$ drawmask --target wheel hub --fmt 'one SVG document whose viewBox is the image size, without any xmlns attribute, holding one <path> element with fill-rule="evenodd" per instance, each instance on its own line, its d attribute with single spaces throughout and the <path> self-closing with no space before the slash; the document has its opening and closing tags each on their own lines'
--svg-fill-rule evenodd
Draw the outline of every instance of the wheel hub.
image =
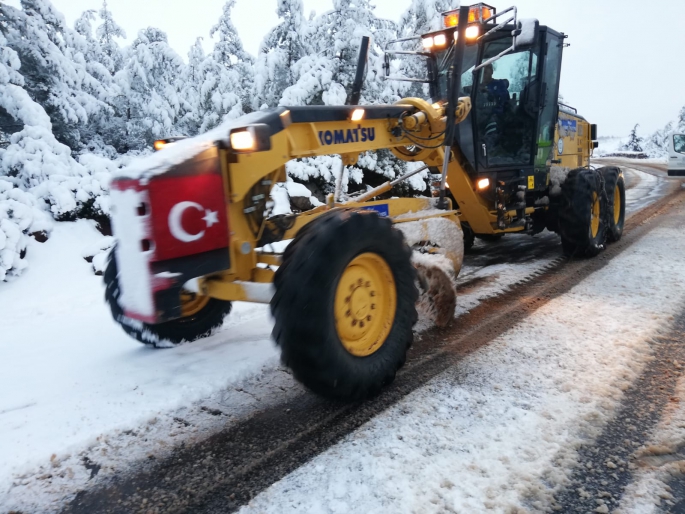
<svg viewBox="0 0 685 514">
<path fill-rule="evenodd" d="M 210 297 L 186 291 L 181 291 L 181 313 L 182 317 L 191 317 L 199 312 L 209 303 Z"/>
<path fill-rule="evenodd" d="M 341 342 L 347 351 L 353 355 L 363 357 L 375 353 L 384 343 L 393 325 L 397 300 L 394 280 L 390 268 L 383 258 L 374 253 L 365 253 L 356 257 L 348 264 L 341 277 L 336 290 L 335 307 L 336 329 Z"/>
</svg>

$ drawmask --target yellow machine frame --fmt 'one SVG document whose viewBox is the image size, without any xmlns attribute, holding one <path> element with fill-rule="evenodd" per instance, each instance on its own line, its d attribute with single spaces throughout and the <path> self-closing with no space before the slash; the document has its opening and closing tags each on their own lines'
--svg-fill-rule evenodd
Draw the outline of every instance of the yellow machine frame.
<svg viewBox="0 0 685 514">
<path fill-rule="evenodd" d="M 361 152 L 390 148 L 398 158 L 408 161 L 421 161 L 430 166 L 441 167 L 444 159 L 444 149 L 422 149 L 417 153 L 408 155 L 405 150 L 412 142 L 392 134 L 399 121 L 395 118 L 337 122 L 291 123 L 288 110 L 280 113 L 285 129 L 272 136 L 270 151 L 236 154 L 219 149 L 228 215 L 231 222 L 229 251 L 231 267 L 223 272 L 199 279 L 200 294 L 224 300 L 266 302 L 269 295 L 255 294 L 245 282 L 266 283 L 272 282 L 274 273 L 270 266 L 279 266 L 280 254 L 260 251 L 256 247 L 262 232 L 254 234 L 244 214 L 246 196 L 257 181 L 267 179 L 272 183 L 286 182 L 285 164 L 292 159 L 333 154 L 340 154 L 345 165 L 355 164 Z M 292 239 L 302 227 L 329 210 L 341 208 L 350 209 L 366 208 L 376 205 L 387 205 L 393 223 L 405 223 L 443 216 L 458 225 L 463 214 L 480 233 L 495 233 L 497 215 L 476 192 L 475 187 L 462 165 L 461 156 L 456 149 L 449 164 L 448 182 L 454 185 L 452 191 L 462 210 L 452 210 L 449 202 L 447 210 L 439 211 L 434 209 L 434 201 L 428 198 L 398 198 L 376 201 L 365 201 L 390 190 L 392 186 L 388 182 L 356 201 L 338 202 L 329 195 L 327 204 L 297 215 L 294 224 L 283 234 L 283 240 Z M 409 98 L 398 103 L 416 114 L 404 119 L 404 128 L 411 127 L 418 136 L 427 137 L 444 132 L 446 121 L 445 107 L 417 98 Z M 321 132 L 346 131 L 351 128 L 375 129 L 375 140 L 323 146 L 317 136 Z M 462 97 L 457 110 L 457 122 L 463 121 L 471 109 L 470 99 Z"/>
</svg>

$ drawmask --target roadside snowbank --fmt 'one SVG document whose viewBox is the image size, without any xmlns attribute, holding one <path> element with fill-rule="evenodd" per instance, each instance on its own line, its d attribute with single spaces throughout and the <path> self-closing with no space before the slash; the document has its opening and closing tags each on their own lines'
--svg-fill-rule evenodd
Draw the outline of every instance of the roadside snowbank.
<svg viewBox="0 0 685 514">
<path fill-rule="evenodd" d="M 23 501 L 39 502 L 36 510 L 43 511 L 47 509 L 40 501 L 51 502 L 63 494 L 52 482 L 69 483 L 69 477 L 85 472 L 79 451 L 92 445 L 100 445 L 106 452 L 115 450 L 102 442 L 108 435 L 115 439 L 124 432 L 143 426 L 163 413 L 173 411 L 226 386 L 260 373 L 264 365 L 277 366 L 277 353 L 270 338 L 271 324 L 267 306 L 238 304 L 221 332 L 197 344 L 183 346 L 171 351 L 151 350 L 129 338 L 113 321 L 103 299 L 104 289 L 101 277 L 94 276 L 89 264 L 81 257 L 84 248 L 98 245 L 102 240 L 92 221 L 57 224 L 50 239 L 42 245 L 32 240 L 28 244 L 33 266 L 21 280 L 5 284 L 0 291 L 0 317 L 3 321 L 0 351 L 0 405 L 0 506 L 22 494 L 22 484 L 33 483 Z M 119 465 L 115 458 L 134 460 L 138 456 L 135 437 L 133 443 L 111 459 L 103 456 L 104 465 Z M 146 432 L 153 441 L 173 442 L 172 430 L 162 429 L 161 434 L 151 427 Z M 37 464 L 45 464 L 42 476 L 56 475 L 34 482 Z M 21 477 L 32 470 L 31 479 Z M 13 488 L 12 496 L 4 496 Z"/>
</svg>

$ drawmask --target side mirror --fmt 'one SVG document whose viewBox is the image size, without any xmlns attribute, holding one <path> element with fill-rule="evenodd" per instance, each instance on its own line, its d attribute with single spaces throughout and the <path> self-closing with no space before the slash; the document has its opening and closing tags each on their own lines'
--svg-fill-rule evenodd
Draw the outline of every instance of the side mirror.
<svg viewBox="0 0 685 514">
<path fill-rule="evenodd" d="M 523 19 L 518 22 L 518 28 L 514 32 L 514 43 L 516 50 L 526 49 L 534 47 L 538 40 L 539 26 L 539 21 L 536 19 Z"/>
<path fill-rule="evenodd" d="M 597 141 L 593 141 L 593 149 L 594 149 L 598 148 L 599 144 L 599 142 Z"/>
<path fill-rule="evenodd" d="M 597 125 L 595 124 L 591 124 L 591 138 L 589 138 L 593 141 L 595 141 L 598 139 L 597 134 Z"/>
</svg>

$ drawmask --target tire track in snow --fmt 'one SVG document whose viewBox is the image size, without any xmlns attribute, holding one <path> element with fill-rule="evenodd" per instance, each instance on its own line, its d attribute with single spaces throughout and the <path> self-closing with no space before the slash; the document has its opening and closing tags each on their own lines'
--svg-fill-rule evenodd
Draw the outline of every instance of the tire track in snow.
<svg viewBox="0 0 685 514">
<path fill-rule="evenodd" d="M 485 300 L 467 314 L 457 318 L 454 329 L 430 329 L 413 348 L 406 367 L 398 374 L 398 380 L 378 397 L 364 403 L 344 405 L 304 394 L 261 412 L 194 446 L 180 449 L 170 458 L 150 465 L 134 476 L 122 477 L 99 489 L 81 492 L 64 511 L 73 513 L 151 511 L 174 512 L 229 512 L 238 508 L 267 487 L 331 446 L 375 416 L 477 349 L 482 347 L 511 328 L 513 319 L 520 323 L 551 300 L 565 293 L 588 276 L 607 265 L 611 259 L 636 242 L 662 221 L 671 207 L 685 203 L 685 197 L 679 189 L 636 214 L 627 221 L 624 238 L 594 260 L 563 260 L 495 297 Z"/>
<path fill-rule="evenodd" d="M 675 363 L 685 361 L 685 347 L 682 343 L 685 335 L 685 309 L 676 318 L 672 326 L 661 335 L 654 338 L 651 345 L 654 353 L 654 359 L 645 368 L 642 374 L 626 392 L 617 414 L 606 426 L 601 434 L 593 443 L 578 449 L 580 466 L 574 471 L 571 484 L 557 496 L 553 509 L 562 512 L 586 512 L 609 513 L 617 507 L 625 489 L 632 480 L 635 468 L 635 451 L 649 441 L 650 433 L 660 419 L 664 409 L 672 399 L 678 379 L 685 374 L 685 370 Z"/>
</svg>

